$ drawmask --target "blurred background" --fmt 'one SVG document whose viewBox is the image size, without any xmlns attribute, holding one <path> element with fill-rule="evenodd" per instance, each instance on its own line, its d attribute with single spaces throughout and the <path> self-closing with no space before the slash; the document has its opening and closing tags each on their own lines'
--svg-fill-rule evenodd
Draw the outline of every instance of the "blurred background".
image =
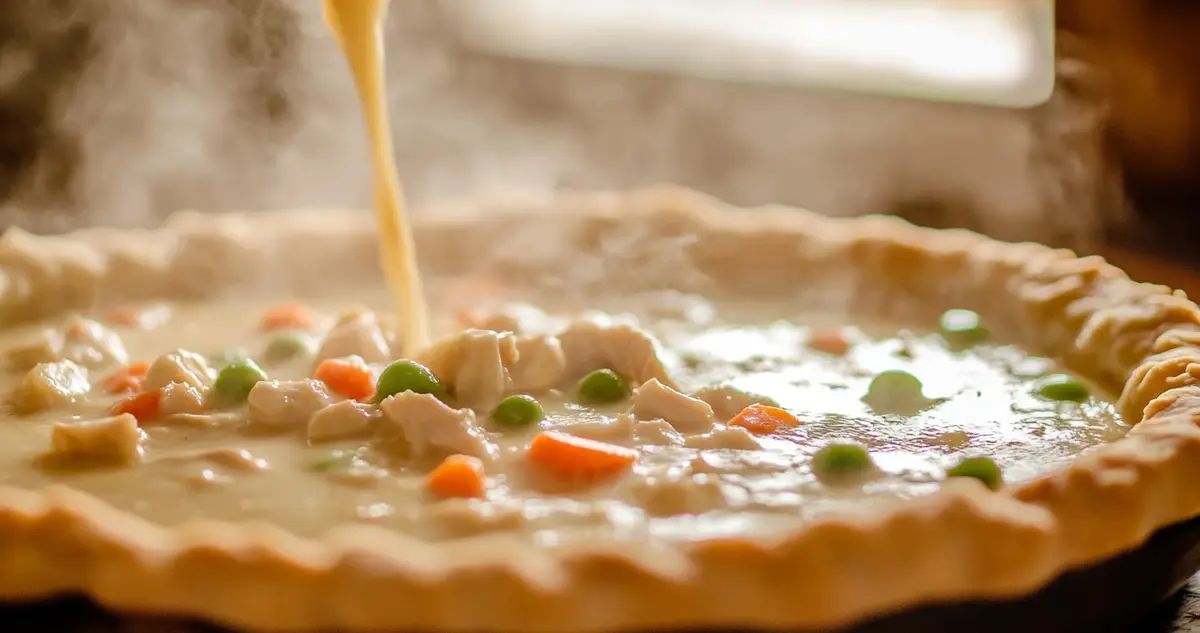
<svg viewBox="0 0 1200 633">
<path fill-rule="evenodd" d="M 1026 0 L 992 1 L 710 0 L 608 3 L 466 0 L 396 0 L 386 29 L 389 76 L 399 167 L 408 195 L 416 203 L 515 188 L 621 188 L 670 181 L 692 186 L 739 204 L 788 203 L 835 215 L 892 212 L 926 225 L 970 227 L 1007 240 L 1035 240 L 1091 252 L 1122 244 L 1188 253 L 1189 204 L 1200 187 L 1199 72 L 1200 4 L 1180 0 Z M 85 224 L 146 225 L 181 207 L 220 211 L 305 206 L 366 206 L 371 198 L 365 141 L 349 75 L 313 0 L 6 0 L 0 7 L 0 221 L 35 231 L 57 231 Z"/>
</svg>

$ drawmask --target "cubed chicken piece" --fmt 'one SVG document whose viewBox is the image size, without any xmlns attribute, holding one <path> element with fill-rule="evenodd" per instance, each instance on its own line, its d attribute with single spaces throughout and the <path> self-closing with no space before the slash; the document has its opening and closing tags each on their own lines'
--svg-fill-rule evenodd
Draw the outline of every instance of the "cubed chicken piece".
<svg viewBox="0 0 1200 633">
<path fill-rule="evenodd" d="M 169 384 L 162 388 L 159 406 L 159 415 L 166 416 L 180 414 L 198 414 L 204 412 L 207 407 L 207 394 L 188 384 L 175 382 Z"/>
<path fill-rule="evenodd" d="M 93 320 L 82 318 L 74 318 L 64 326 L 63 335 L 62 357 L 86 367 L 100 367 L 115 364 L 128 364 L 129 358 L 119 334 Z"/>
<path fill-rule="evenodd" d="M 498 450 L 485 431 L 478 426 L 474 412 L 469 409 L 454 409 L 432 395 L 403 392 L 387 398 L 379 404 L 386 421 L 399 427 L 414 457 L 421 458 L 439 454 L 464 454 L 486 459 L 494 458 Z"/>
<path fill-rule="evenodd" d="M 306 424 L 316 412 L 332 404 L 334 399 L 326 390 L 322 382 L 309 379 L 294 381 L 281 381 L 277 380 L 261 381 L 255 384 L 248 396 L 250 422 L 268 427 L 287 427 Z"/>
<path fill-rule="evenodd" d="M 53 362 L 39 364 L 27 372 L 10 396 L 9 404 L 14 412 L 21 415 L 31 414 L 72 403 L 86 396 L 90 388 L 86 369 L 69 360 L 60 360 Z"/>
<path fill-rule="evenodd" d="M 724 421 L 730 420 L 747 407 L 754 404 L 762 404 L 770 406 L 779 406 L 774 400 L 767 397 L 749 393 L 727 385 L 719 385 L 701 389 L 693 393 L 692 397 L 701 400 L 709 405 L 717 419 Z"/>
<path fill-rule="evenodd" d="M 730 501 L 718 476 L 707 474 L 681 474 L 674 473 L 640 478 L 631 478 L 629 483 L 634 500 L 651 516 L 659 517 L 697 514 L 729 508 Z"/>
<path fill-rule="evenodd" d="M 172 383 L 179 383 L 187 385 L 206 395 L 210 391 L 214 381 L 214 376 L 205 359 L 198 354 L 180 349 L 159 356 L 151 365 L 143 381 L 142 390 L 147 391 L 163 388 Z"/>
<path fill-rule="evenodd" d="M 686 395 L 664 385 L 656 379 L 651 379 L 634 390 L 633 399 L 633 412 L 640 419 L 662 419 L 680 432 L 693 433 L 702 433 L 713 429 L 714 413 L 710 405 L 700 400 Z"/>
<path fill-rule="evenodd" d="M 83 422 L 55 424 L 52 429 L 50 443 L 50 456 L 56 460 L 131 464 L 140 461 L 142 456 L 142 442 L 146 434 L 138 427 L 136 418 L 130 414 L 121 415 Z"/>
<path fill-rule="evenodd" d="M 509 332 L 521 335 L 537 335 L 546 334 L 556 329 L 557 325 L 556 320 L 547 315 L 544 311 L 530 304 L 516 302 L 506 304 L 494 312 L 478 315 L 473 314 L 467 315 L 467 323 L 469 327 L 476 329 L 490 330 L 500 332 Z"/>
<path fill-rule="evenodd" d="M 703 434 L 691 436 L 685 439 L 684 446 L 689 448 L 704 449 L 753 450 L 758 450 L 763 447 L 756 438 L 745 428 L 736 426 L 728 426 L 726 427 L 714 428 L 711 432 Z"/>
<path fill-rule="evenodd" d="M 346 438 L 369 432 L 375 420 L 379 417 L 378 410 L 366 404 L 345 400 L 319 410 L 311 415 L 308 424 L 308 437 L 310 441 L 319 442 Z"/>
<path fill-rule="evenodd" d="M 546 391 L 558 385 L 564 378 L 566 371 L 566 360 L 558 339 L 552 336 L 516 337 L 516 361 L 510 365 L 509 370 L 513 390 L 519 393 L 534 394 Z"/>
<path fill-rule="evenodd" d="M 375 314 L 365 309 L 344 314 L 329 332 L 321 344 L 315 360 L 317 364 L 326 359 L 359 356 L 369 363 L 385 363 L 392 359 L 391 349 Z"/>
<path fill-rule="evenodd" d="M 639 297 L 644 303 L 646 312 L 652 317 L 658 319 L 678 319 L 701 325 L 710 323 L 715 316 L 715 310 L 711 302 L 700 295 L 685 293 L 675 290 L 663 291 L 647 293 Z"/>
<path fill-rule="evenodd" d="M 680 446 L 684 444 L 685 439 L 674 426 L 661 419 L 652 420 L 637 420 L 634 424 L 633 443 L 638 446 Z"/>
<path fill-rule="evenodd" d="M 510 334 L 484 330 L 467 330 L 441 340 L 423 352 L 418 360 L 436 374 L 461 404 L 478 410 L 490 409 L 513 387 L 508 368 L 518 359 L 515 338 Z"/>
<path fill-rule="evenodd" d="M 674 388 L 675 384 L 668 375 L 658 353 L 658 345 L 649 335 L 631 324 L 619 322 L 603 316 L 596 316 L 572 322 L 558 337 L 567 363 L 567 376 L 577 377 L 598 369 L 609 369 L 640 385 L 651 379 L 656 379 L 664 385 Z"/>
<path fill-rule="evenodd" d="M 5 354 L 5 364 L 7 369 L 16 372 L 26 372 L 41 363 L 50 363 L 61 359 L 63 340 L 62 334 L 54 329 L 46 328 L 41 331 L 28 342 L 8 350 Z"/>
</svg>

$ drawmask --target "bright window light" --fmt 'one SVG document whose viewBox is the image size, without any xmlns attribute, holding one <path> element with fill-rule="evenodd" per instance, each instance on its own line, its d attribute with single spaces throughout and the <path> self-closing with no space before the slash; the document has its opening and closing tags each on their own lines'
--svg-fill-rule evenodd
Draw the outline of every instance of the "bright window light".
<svg viewBox="0 0 1200 633">
<path fill-rule="evenodd" d="M 1053 13 L 1051 0 L 453 0 L 448 3 L 468 45 L 500 54 L 563 63 L 696 75 L 722 80 L 822 85 L 932 98 L 990 102 L 1008 105 L 1030 105 L 1047 99 L 1053 83 Z"/>
</svg>

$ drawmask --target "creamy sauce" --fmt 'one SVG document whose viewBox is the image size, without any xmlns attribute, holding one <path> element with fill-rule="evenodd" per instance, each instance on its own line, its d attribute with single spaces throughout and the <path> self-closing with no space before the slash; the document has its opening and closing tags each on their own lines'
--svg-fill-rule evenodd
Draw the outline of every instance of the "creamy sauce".
<svg viewBox="0 0 1200 633">
<path fill-rule="evenodd" d="M 981 345 L 952 351 L 935 335 L 906 334 L 891 323 L 865 323 L 836 336 L 849 338 L 847 350 L 812 349 L 813 327 L 842 326 L 826 317 L 789 313 L 786 305 L 714 305 L 699 297 L 665 294 L 596 301 L 590 308 L 626 313 L 638 328 L 578 317 L 578 305 L 556 318 L 528 309 L 514 336 L 489 325 L 466 333 L 446 314 L 428 314 L 397 175 L 384 96 L 381 27 L 387 0 L 324 0 L 325 18 L 341 44 L 359 92 L 371 147 L 380 253 L 390 295 L 365 298 L 371 309 L 395 308 L 397 324 L 363 311 L 336 318 L 334 311 L 364 298 L 347 293 L 317 307 L 324 317 L 290 334 L 291 356 L 273 357 L 274 336 L 260 331 L 263 306 L 248 301 L 151 307 L 106 328 L 93 321 L 41 324 L 0 333 L 0 349 L 9 367 L 0 379 L 10 412 L 0 423 L 0 484 L 35 488 L 62 482 L 150 520 L 169 526 L 194 519 L 268 520 L 304 536 L 320 535 L 338 524 L 365 521 L 434 541 L 488 532 L 512 532 L 547 548 L 585 538 L 684 540 L 778 532 L 832 513 L 864 512 L 937 490 L 951 467 L 969 455 L 991 456 L 1011 483 L 1030 480 L 1129 430 L 1109 404 L 1094 397 L 1059 403 L 1035 395 L 1033 381 L 1053 370 L 1052 364 L 1009 346 Z M 422 358 L 451 389 L 439 397 L 403 392 L 389 398 L 342 397 L 311 377 L 319 359 L 350 357 L 368 367 L 374 380 L 397 358 Z M 601 478 L 572 479 L 530 456 L 545 431 L 602 443 L 629 459 Z M 429 474 L 443 458 L 466 454 L 482 460 L 482 493 L 466 498 L 435 494 Z M 916 407 L 903 413 L 877 410 L 866 396 L 873 376 L 900 368 L 923 382 Z M 817 465 L 819 448 L 851 440 L 868 449 L 874 464 L 860 479 L 831 483 Z M 629 383 L 633 395 L 603 406 L 583 402 L 577 385 L 581 374 L 611 368 Z M 541 421 L 517 429 L 500 425 L 492 408 L 500 396 L 533 394 L 545 409 Z M 267 371 L 236 401 L 218 387 L 224 370 L 249 356 Z M 781 405 L 796 423 L 753 432 L 735 417 L 758 401 Z M 110 377 L 131 360 L 152 363 L 131 394 L 111 394 Z M 145 395 L 155 395 L 152 412 L 131 405 Z M 453 280 L 436 280 L 439 293 L 454 287 Z M 455 303 L 435 292 L 433 306 Z M 431 332 L 448 336 L 429 349 Z"/>
<path fill-rule="evenodd" d="M 437 499 L 426 488 L 426 477 L 446 451 L 416 456 L 403 438 L 377 432 L 329 442 L 312 440 L 301 418 L 264 432 L 244 406 L 207 410 L 185 419 L 147 421 L 140 464 L 101 467 L 81 462 L 45 462 L 53 424 L 99 418 L 116 399 L 95 387 L 85 400 L 31 416 L 13 416 L 0 425 L 0 483 L 36 487 L 59 481 L 88 492 L 117 506 L 166 525 L 199 518 L 272 520 L 302 535 L 316 535 L 344 522 L 368 522 L 433 540 L 500 531 L 518 534 L 549 547 L 589 537 L 690 539 L 791 529 L 829 513 L 862 512 L 938 490 L 947 468 L 966 455 L 990 455 L 1004 469 L 1008 482 L 1026 481 L 1071 461 L 1082 451 L 1121 437 L 1128 430 L 1108 402 L 1092 397 L 1081 403 L 1053 403 L 1033 395 L 1032 383 L 1054 366 L 1008 345 L 983 345 L 967 351 L 951 351 L 933 334 L 905 334 L 892 324 L 868 323 L 846 330 L 852 346 L 843 356 L 816 351 L 806 345 L 812 326 L 841 325 L 828 317 L 793 313 L 785 306 L 712 305 L 697 297 L 647 295 L 597 302 L 598 307 L 626 314 L 650 331 L 661 344 L 658 355 L 681 391 L 692 392 L 718 382 L 768 397 L 797 415 L 801 424 L 767 436 L 753 436 L 725 425 L 726 413 L 709 429 L 693 429 L 659 419 L 632 419 L 630 399 L 601 407 L 579 403 L 571 376 L 538 395 L 547 417 L 532 428 L 499 429 L 484 406 L 473 413 L 497 457 L 487 465 L 487 494 L 480 499 Z M 263 306 L 244 302 L 173 307 L 169 321 L 150 329 L 118 328 L 130 359 L 148 361 L 178 347 L 204 354 L 215 367 L 238 346 L 260 360 L 272 337 L 255 329 Z M 581 485 L 531 467 L 525 457 L 533 435 L 551 429 L 635 449 L 638 461 L 627 474 Z M 885 369 L 907 369 L 923 381 L 930 405 L 911 415 L 879 414 L 862 401 L 870 378 Z M 813 471 L 813 455 L 823 444 L 850 439 L 868 446 L 880 472 L 860 484 L 840 486 L 822 483 Z M 272 380 L 296 380 L 309 376 L 315 359 L 309 353 L 285 362 L 261 362 Z M 35 329 L 22 329 L 0 338 L 0 350 L 11 350 L 28 341 Z M 445 314 L 434 320 L 434 331 L 447 336 L 461 328 Z M 364 302 L 381 309 L 388 300 L 376 294 Z M 348 299 L 321 306 L 327 317 Z M 6 390 L 22 376 L 11 371 Z M 328 317 L 313 343 L 326 336 Z M 94 384 L 108 369 L 90 372 Z M 449 303 L 435 294 L 434 305 Z"/>
<path fill-rule="evenodd" d="M 428 342 L 428 312 L 416 262 L 415 247 L 408 222 L 394 158 L 390 119 L 387 108 L 384 78 L 382 27 L 389 0 L 324 0 L 324 15 L 329 27 L 337 37 L 348 63 L 360 97 L 371 151 L 375 193 L 374 203 L 382 268 L 391 292 L 397 315 L 401 318 L 403 350 L 410 355 Z"/>
</svg>

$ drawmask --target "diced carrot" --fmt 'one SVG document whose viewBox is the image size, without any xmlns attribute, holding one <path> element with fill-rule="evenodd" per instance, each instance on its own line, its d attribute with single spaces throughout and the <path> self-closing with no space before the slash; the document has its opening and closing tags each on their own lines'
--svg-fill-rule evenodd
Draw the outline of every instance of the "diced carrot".
<svg viewBox="0 0 1200 633">
<path fill-rule="evenodd" d="M 131 414 L 140 422 L 157 417 L 161 401 L 161 390 L 155 390 L 141 393 L 124 399 L 114 404 L 110 411 L 113 415 Z"/>
<path fill-rule="evenodd" d="M 727 424 L 734 426 L 740 426 L 755 435 L 768 435 L 776 432 L 782 428 L 790 428 L 798 425 L 799 421 L 796 417 L 787 411 L 782 409 L 761 404 L 752 404 L 744 409 Z"/>
<path fill-rule="evenodd" d="M 851 343 L 844 332 L 838 329 L 830 329 L 826 330 L 817 330 L 812 332 L 807 344 L 812 349 L 829 354 L 840 356 L 845 354 L 850 350 Z"/>
<path fill-rule="evenodd" d="M 357 400 L 367 400 L 375 393 L 375 381 L 370 369 L 359 359 L 336 358 L 323 360 L 316 368 L 313 373 L 313 378 L 322 382 L 334 393 L 348 399 Z"/>
<path fill-rule="evenodd" d="M 104 313 L 101 318 L 105 322 L 111 325 L 126 327 L 134 327 L 142 329 L 149 329 L 160 326 L 168 322 L 171 316 L 170 308 L 164 305 L 159 305 L 147 308 L 140 308 L 125 306 L 113 308 Z"/>
<path fill-rule="evenodd" d="M 478 457 L 456 454 L 447 457 L 429 474 L 426 483 L 427 490 L 436 496 L 443 498 L 481 498 L 486 496 L 486 486 L 483 463 Z"/>
<path fill-rule="evenodd" d="M 638 454 L 633 449 L 579 437 L 556 431 L 547 431 L 539 434 L 533 439 L 526 454 L 526 460 L 545 468 L 566 479 L 577 480 L 590 480 L 610 477 L 628 470 L 636 462 Z"/>
<path fill-rule="evenodd" d="M 113 394 L 135 393 L 140 391 L 143 380 L 150 366 L 143 362 L 137 362 L 117 369 L 102 379 L 102 385 L 108 393 Z"/>
<path fill-rule="evenodd" d="M 273 306 L 265 311 L 260 319 L 259 330 L 263 332 L 268 332 L 287 329 L 309 331 L 315 328 L 317 321 L 316 315 L 304 305 L 296 302 L 290 302 Z"/>
</svg>

